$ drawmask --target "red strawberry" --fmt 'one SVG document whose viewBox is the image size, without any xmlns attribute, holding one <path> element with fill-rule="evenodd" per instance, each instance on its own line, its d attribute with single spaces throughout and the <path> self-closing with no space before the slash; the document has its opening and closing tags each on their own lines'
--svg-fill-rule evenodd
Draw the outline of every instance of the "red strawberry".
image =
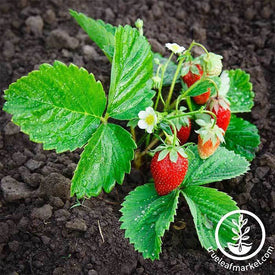
<svg viewBox="0 0 275 275">
<path fill-rule="evenodd" d="M 184 145 L 182 144 L 186 143 L 190 136 L 191 128 L 191 122 L 189 118 L 188 120 L 188 124 L 184 125 L 179 129 L 181 130 L 177 130 L 177 138 L 179 139 L 180 143 L 180 145 Z M 172 127 L 170 127 L 172 131 L 173 132 L 174 132 Z"/>
<path fill-rule="evenodd" d="M 184 82 L 185 82 L 188 87 L 192 86 L 195 82 L 199 80 L 203 74 L 203 71 L 201 66 L 197 64 L 196 65 L 197 69 L 198 67 L 199 73 L 200 74 L 195 74 L 191 72 L 191 70 L 189 70 L 189 71 L 186 75 L 185 74 L 182 78 Z"/>
<path fill-rule="evenodd" d="M 218 138 L 215 145 L 213 145 L 211 138 L 204 143 L 203 144 L 203 140 L 199 134 L 198 139 L 198 150 L 199 154 L 202 159 L 206 159 L 214 153 L 220 144 L 220 140 Z"/>
<path fill-rule="evenodd" d="M 155 188 L 159 196 L 166 195 L 178 187 L 182 182 L 186 174 L 188 167 L 188 159 L 183 156 L 177 152 L 178 156 L 176 162 L 172 162 L 170 158 L 170 153 L 167 154 L 164 159 L 158 161 L 158 159 L 160 152 L 156 152 L 151 162 L 151 171 L 155 184 Z"/>
<path fill-rule="evenodd" d="M 207 110 L 209 110 L 215 114 L 217 118 L 217 126 L 223 129 L 225 133 L 225 131 L 226 131 L 230 121 L 231 113 L 229 105 L 229 102 L 222 97 L 218 97 L 218 96 L 210 99 L 207 105 Z"/>
<path fill-rule="evenodd" d="M 211 91 L 209 87 L 207 91 L 207 92 L 204 93 L 200 95 L 192 97 L 195 102 L 200 105 L 204 105 L 208 100 L 210 96 Z"/>
</svg>

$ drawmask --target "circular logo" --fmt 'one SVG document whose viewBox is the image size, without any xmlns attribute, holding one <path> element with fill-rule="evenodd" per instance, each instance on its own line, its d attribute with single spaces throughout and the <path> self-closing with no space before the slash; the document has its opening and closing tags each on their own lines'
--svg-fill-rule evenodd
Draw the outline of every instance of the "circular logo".
<svg viewBox="0 0 275 275">
<path fill-rule="evenodd" d="M 251 258 L 255 256 L 262 248 L 264 244 L 266 235 L 264 226 L 261 220 L 253 213 L 249 211 L 245 210 L 236 210 L 228 213 L 221 218 L 217 225 L 215 232 L 215 239 L 218 247 L 223 254 L 229 258 L 236 260 L 246 260 Z M 233 254 L 231 254 L 225 251 L 221 245 L 219 239 L 219 231 L 222 224 L 225 221 L 234 214 L 240 214 L 238 219 L 231 219 L 232 223 L 232 232 L 236 235 L 232 239 L 234 243 L 227 243 L 229 251 Z M 254 252 L 251 252 L 252 247 L 253 243 L 249 242 L 250 236 L 249 237 L 250 228 L 251 227 L 247 225 L 248 219 L 254 218 L 260 226 L 262 238 L 260 244 Z M 248 214 L 249 218 L 243 218 L 247 216 Z"/>
</svg>

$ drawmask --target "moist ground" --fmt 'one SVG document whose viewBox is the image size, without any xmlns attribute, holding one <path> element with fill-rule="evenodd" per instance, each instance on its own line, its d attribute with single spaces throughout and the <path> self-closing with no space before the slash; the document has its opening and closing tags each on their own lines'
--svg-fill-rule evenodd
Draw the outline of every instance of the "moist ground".
<svg viewBox="0 0 275 275">
<path fill-rule="evenodd" d="M 274 29 L 274 2 L 245 0 L 241 1 L 184 1 L 135 1 L 43 0 L 2 0 L 0 4 L 0 82 L 1 93 L 0 102 L 1 109 L 4 103 L 2 91 L 7 88 L 8 84 L 31 71 L 43 62 L 52 63 L 55 59 L 68 63 L 72 62 L 79 66 L 84 66 L 108 87 L 110 68 L 110 64 L 95 45 L 70 17 L 67 9 L 72 8 L 85 13 L 94 18 L 100 18 L 115 25 L 133 24 L 137 18 L 143 18 L 145 27 L 145 35 L 149 38 L 154 50 L 166 55 L 163 45 L 168 42 L 176 42 L 187 47 L 193 38 L 206 45 L 211 51 L 223 55 L 224 67 L 228 69 L 241 68 L 250 73 L 255 93 L 255 105 L 251 114 L 244 117 L 258 126 L 261 137 L 261 145 L 248 173 L 236 179 L 210 185 L 230 194 L 242 209 L 249 209 L 262 219 L 267 232 L 266 246 L 274 245 L 274 171 L 275 163 L 274 154 L 274 80 L 274 46 L 275 42 Z M 191 216 L 185 201 L 180 200 L 175 223 L 186 225 L 182 230 L 176 230 L 173 223 L 163 239 L 163 250 L 159 261 L 144 260 L 124 236 L 124 232 L 119 229 L 120 205 L 126 195 L 138 185 L 146 183 L 150 176 L 147 168 L 142 171 L 134 169 L 126 176 L 124 184 L 115 188 L 110 194 L 103 194 L 98 198 L 87 199 L 82 207 L 70 208 L 76 203 L 75 198 L 68 198 L 70 180 L 79 158 L 80 150 L 57 155 L 54 151 L 43 151 L 41 145 L 30 142 L 28 136 L 23 134 L 11 122 L 11 116 L 1 111 L 0 116 L 0 179 L 2 184 L 23 188 L 25 198 L 7 202 L 0 193 L 0 274 L 192 274 L 224 274 L 225 270 L 218 266 L 200 246 Z M 269 262 L 251 273 L 272 274 L 273 255 Z M 60 43 L 53 43 L 57 35 Z M 259 241 L 260 236 L 256 235 L 255 241 Z"/>
</svg>

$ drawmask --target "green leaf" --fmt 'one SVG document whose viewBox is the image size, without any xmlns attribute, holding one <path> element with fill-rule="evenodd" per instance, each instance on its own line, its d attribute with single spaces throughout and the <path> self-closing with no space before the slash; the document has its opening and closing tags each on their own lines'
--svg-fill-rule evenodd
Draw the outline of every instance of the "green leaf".
<svg viewBox="0 0 275 275">
<path fill-rule="evenodd" d="M 161 121 L 163 122 L 160 122 L 158 126 L 160 126 L 158 127 L 167 133 L 167 134 L 172 136 L 173 134 L 173 133 L 169 124 L 165 122 Z"/>
<path fill-rule="evenodd" d="M 130 242 L 134 244 L 135 249 L 142 253 L 144 258 L 149 258 L 152 260 L 159 259 L 159 254 L 161 251 L 161 238 L 164 234 L 165 230 L 169 229 L 170 222 L 173 222 L 178 202 L 179 190 L 175 190 L 166 196 L 159 196 L 156 192 L 153 184 L 145 184 L 145 185 L 137 187 L 134 191 L 130 192 L 123 203 L 121 211 L 123 215 L 120 220 L 122 222 L 121 229 L 125 229 L 125 237 L 130 239 Z"/>
<path fill-rule="evenodd" d="M 165 72 L 163 82 L 163 86 L 170 86 L 172 83 L 173 78 L 177 68 L 177 65 L 172 61 L 171 60 L 168 64 L 167 68 Z M 160 64 L 166 64 L 168 60 L 168 58 L 162 57 L 161 54 L 157 53 L 154 53 L 154 58 L 158 58 L 160 60 Z M 155 75 L 158 67 L 158 65 L 156 64 L 154 64 L 154 73 Z M 179 75 L 175 83 L 179 83 L 180 81 L 180 77 Z"/>
<path fill-rule="evenodd" d="M 219 147 L 213 155 L 203 161 L 199 156 L 197 146 L 190 146 L 189 149 L 193 152 L 194 156 L 192 160 L 189 164 L 188 170 L 184 180 L 182 184 L 184 186 L 201 185 L 213 182 L 215 182 L 236 177 L 243 174 L 247 171 L 249 167 L 249 163 L 246 159 L 223 147 Z"/>
<path fill-rule="evenodd" d="M 156 92 L 151 90 L 152 84 L 151 78 L 153 71 L 153 59 L 149 43 L 147 41 L 142 35 L 141 37 L 137 30 L 129 26 L 121 27 L 120 25 L 117 29 L 115 37 L 115 50 L 112 65 L 111 78 L 111 82 L 109 94 L 108 108 L 107 111 L 111 117 L 124 120 L 135 118 L 141 110 L 152 105 L 152 98 Z"/>
<path fill-rule="evenodd" d="M 72 180 L 71 195 L 76 194 L 78 198 L 86 196 L 90 197 L 99 195 L 103 188 L 108 194 L 112 189 L 117 181 L 121 185 L 122 184 L 125 172 L 130 173 L 131 162 L 134 156 L 134 150 L 136 147 L 135 143 L 132 139 L 130 134 L 120 126 L 113 124 L 102 124 L 93 135 L 84 149 Z"/>
<path fill-rule="evenodd" d="M 227 94 L 227 97 L 230 102 L 230 108 L 232 113 L 245 112 L 250 112 L 254 104 L 253 102 L 254 94 L 252 90 L 252 83 L 248 80 L 250 80 L 250 75 L 240 69 L 236 69 L 238 70 L 233 70 L 227 71 L 230 79 L 230 86 L 229 90 Z"/>
<path fill-rule="evenodd" d="M 95 80 L 94 76 L 90 74 L 83 68 L 79 68 L 74 65 L 67 66 L 60 62 L 56 61 L 53 65 L 45 64 L 41 65 L 38 71 L 33 71 L 27 76 L 21 78 L 14 83 L 10 85 L 9 89 L 5 91 L 5 98 L 7 101 L 4 106 L 4 110 L 13 115 L 12 119 L 14 123 L 20 126 L 22 131 L 30 135 L 30 139 L 35 142 L 44 143 L 44 149 L 56 149 L 57 152 L 62 152 L 68 150 L 73 150 L 86 144 L 89 139 L 100 123 L 100 117 L 105 109 L 106 101 L 105 94 L 102 86 L 100 82 Z"/>
<path fill-rule="evenodd" d="M 225 134 L 225 142 L 224 146 L 229 150 L 231 150 L 238 154 L 245 157 L 247 160 L 251 161 L 255 157 L 255 153 L 260 143 L 260 138 L 257 127 L 249 122 L 240 118 L 236 117 L 235 115 L 231 115 L 230 123 L 227 130 Z"/>
<path fill-rule="evenodd" d="M 203 187 L 199 186 L 191 186 L 184 189 L 182 192 L 190 208 L 191 212 L 199 239 L 202 246 L 207 249 L 212 247 L 212 249 L 217 250 L 217 245 L 215 239 L 215 230 L 218 223 L 223 216 L 231 211 L 240 209 L 236 205 L 236 201 L 233 201 L 231 197 L 224 193 L 212 188 Z M 235 243 L 232 239 L 234 235 L 231 229 L 235 227 L 229 219 L 226 219 L 222 224 L 219 231 L 219 240 L 222 247 L 226 247 L 228 242 Z M 239 214 L 231 215 L 231 219 L 232 218 L 238 219 Z"/>
<path fill-rule="evenodd" d="M 196 83 L 195 83 L 190 87 L 190 91 L 188 92 L 188 96 L 197 96 L 202 94 L 206 92 L 207 92 L 208 88 L 212 89 L 211 90 L 211 95 L 213 95 L 214 94 L 216 90 L 213 83 L 206 79 L 205 80 L 201 80 Z M 219 88 L 220 84 L 220 78 L 216 76 L 212 76 L 214 77 L 208 77 L 216 83 Z"/>
<path fill-rule="evenodd" d="M 117 27 L 110 25 L 112 24 L 108 24 L 101 20 L 95 20 L 89 17 L 82 13 L 79 13 L 73 10 L 69 10 L 71 15 L 77 22 L 81 27 L 97 45 L 100 49 L 102 49 L 106 56 L 111 60 L 113 56 L 114 46 L 114 39 L 116 28 Z"/>
</svg>

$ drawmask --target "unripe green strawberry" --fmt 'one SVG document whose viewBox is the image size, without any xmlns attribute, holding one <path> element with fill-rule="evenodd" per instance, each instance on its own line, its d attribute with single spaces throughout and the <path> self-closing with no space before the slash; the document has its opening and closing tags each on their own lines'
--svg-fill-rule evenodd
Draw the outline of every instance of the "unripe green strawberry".
<svg viewBox="0 0 275 275">
<path fill-rule="evenodd" d="M 222 63 L 221 59 L 224 58 L 221 56 L 210 52 L 209 55 L 205 54 L 204 59 L 204 60 L 206 64 L 205 69 L 206 67 L 206 74 L 209 76 L 218 76 L 221 74 L 222 70 Z"/>
<path fill-rule="evenodd" d="M 171 192 L 179 186 L 183 181 L 188 169 L 188 159 L 177 152 L 177 158 L 176 162 L 172 162 L 169 152 L 162 160 L 158 160 L 160 152 L 156 152 L 151 162 L 151 171 L 155 184 L 155 188 L 159 196 L 166 195 Z"/>
</svg>

